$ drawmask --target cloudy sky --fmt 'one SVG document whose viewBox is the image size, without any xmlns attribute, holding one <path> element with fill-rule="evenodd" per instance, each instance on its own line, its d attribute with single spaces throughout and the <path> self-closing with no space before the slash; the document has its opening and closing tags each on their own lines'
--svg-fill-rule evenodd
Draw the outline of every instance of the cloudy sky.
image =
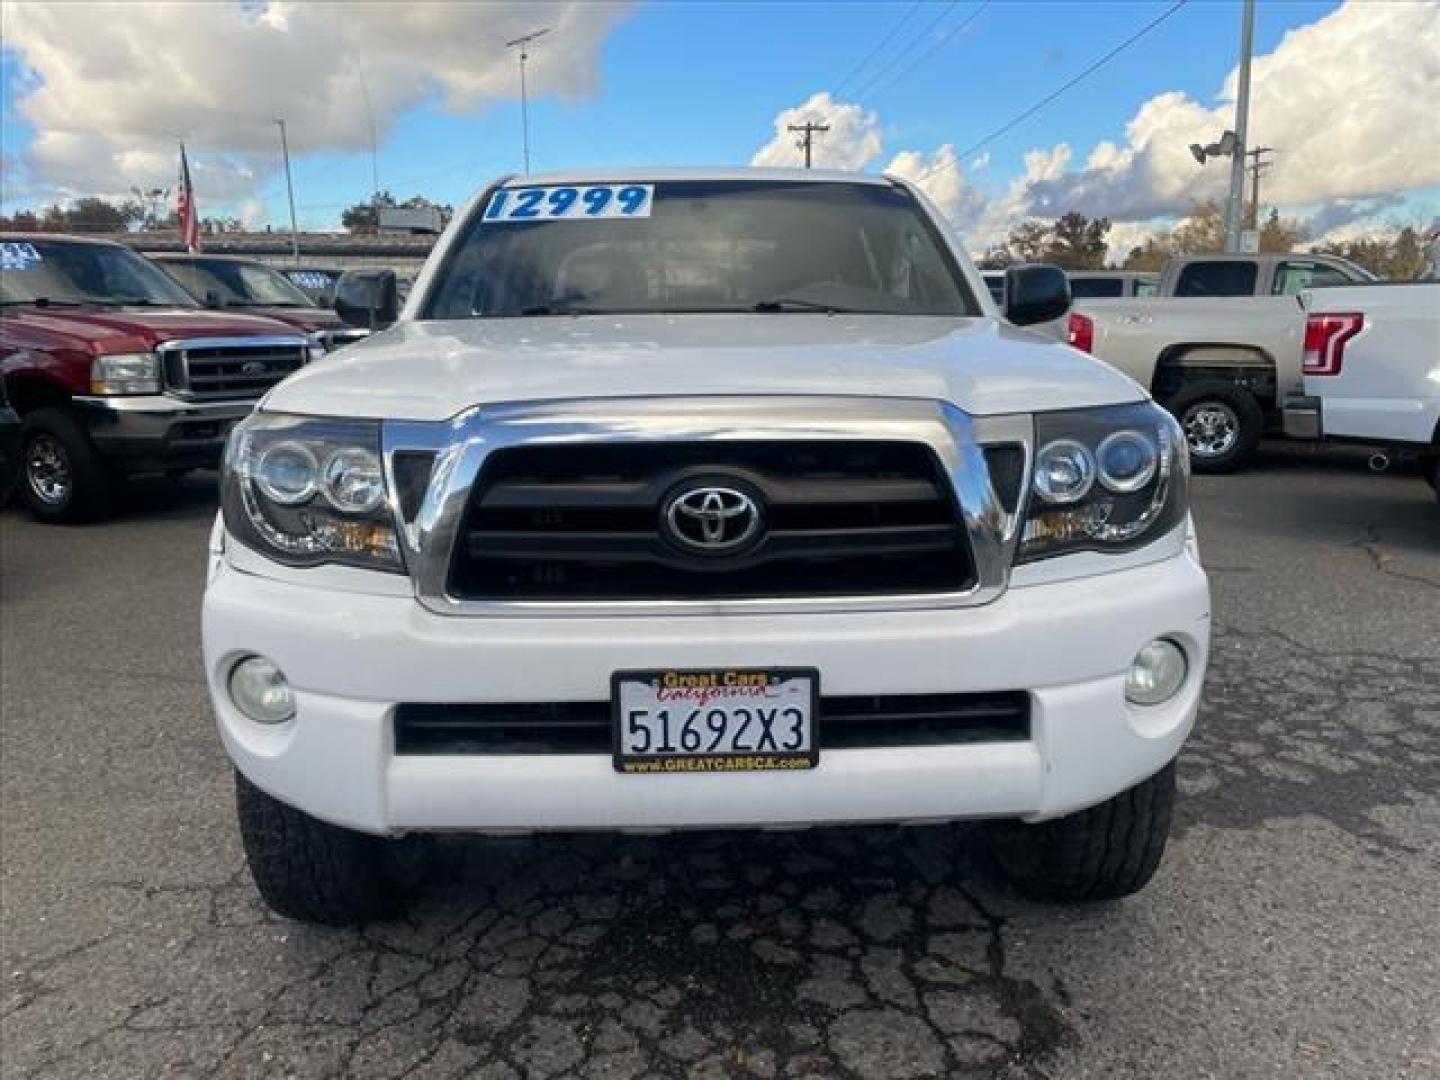
<svg viewBox="0 0 1440 1080">
<path fill-rule="evenodd" d="M 336 3 L 226 2 L 102 4 L 0 0 L 0 204 L 6 212 L 85 194 L 113 194 L 174 183 L 176 138 L 186 138 L 202 214 L 238 216 L 255 225 L 287 223 L 275 117 L 287 120 L 302 227 L 337 227 L 340 210 L 371 193 L 373 129 L 382 188 L 459 203 L 487 178 L 520 168 L 518 76 L 506 39 L 548 25 L 530 63 L 532 158 L 537 169 L 609 164 L 799 163 L 787 124 L 811 118 L 831 125 L 817 147 L 817 164 L 917 176 L 979 251 L 1026 216 L 1054 216 L 1072 208 L 1116 221 L 1117 248 L 1226 185 L 1226 165 L 1196 166 L 1186 146 L 1216 139 L 1232 121 L 1239 4 L 1222 0 L 1129 0 L 1113 3 L 1024 3 L 1017 0 L 893 0 L 887 3 Z M 1257 17 L 1251 142 L 1277 148 L 1263 200 L 1343 233 L 1440 217 L 1440 0 L 1347 0 L 1343 2 L 1261 2 Z M 1151 30 L 1033 115 L 1021 115 L 1157 18 Z"/>
</svg>

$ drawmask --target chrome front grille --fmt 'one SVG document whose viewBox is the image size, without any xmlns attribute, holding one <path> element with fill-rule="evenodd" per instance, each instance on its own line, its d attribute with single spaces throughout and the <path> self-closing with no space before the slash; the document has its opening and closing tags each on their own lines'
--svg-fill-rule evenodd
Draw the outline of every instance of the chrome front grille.
<svg viewBox="0 0 1440 1080">
<path fill-rule="evenodd" d="M 158 346 L 167 391 L 189 400 L 249 399 L 259 397 L 287 376 L 302 367 L 308 358 L 308 346 L 303 336 L 201 338 L 165 342 Z"/>
<path fill-rule="evenodd" d="M 1034 424 L 1027 414 L 975 417 L 939 401 L 825 396 L 695 396 L 577 400 L 486 406 L 440 422 L 387 421 L 381 433 L 404 557 L 420 604 L 441 615 L 514 615 L 886 610 L 978 605 L 995 599 L 1006 589 L 1023 508 L 1021 481 L 1028 474 Z M 744 557 L 757 562 L 775 555 L 848 563 L 849 574 L 813 574 L 809 565 L 779 568 L 764 590 L 729 573 L 728 559 L 716 559 L 709 583 L 699 578 L 702 568 L 654 545 L 654 498 L 639 498 L 671 476 L 649 477 L 657 464 L 710 480 L 716 461 L 728 472 L 760 470 L 743 481 L 778 513 L 769 520 L 780 530 L 812 534 L 781 537 L 786 545 L 822 540 L 826 550 L 769 551 L 758 545 Z M 742 463 L 758 447 L 763 459 Z M 889 560 L 895 542 L 907 549 Z M 696 453 L 705 461 L 675 461 Z"/>
<path fill-rule="evenodd" d="M 939 461 L 926 445 L 910 441 L 791 440 L 708 442 L 666 441 L 506 447 L 492 453 L 479 479 L 454 552 L 448 590 L 455 598 L 471 600 L 570 600 L 731 599 L 959 592 L 973 583 L 965 532 Z M 662 521 L 666 492 L 696 476 L 750 486 L 764 508 L 760 542 L 738 554 L 718 557 L 675 548 Z"/>
</svg>

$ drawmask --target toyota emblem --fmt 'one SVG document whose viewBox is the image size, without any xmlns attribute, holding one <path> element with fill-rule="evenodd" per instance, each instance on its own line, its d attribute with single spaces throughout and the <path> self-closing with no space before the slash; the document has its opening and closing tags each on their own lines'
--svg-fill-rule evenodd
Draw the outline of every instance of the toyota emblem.
<svg viewBox="0 0 1440 1080">
<path fill-rule="evenodd" d="M 663 507 L 663 521 L 668 538 L 679 547 L 701 554 L 716 555 L 731 554 L 743 548 L 757 536 L 761 525 L 761 511 L 756 499 L 747 493 L 732 487 L 713 485 L 682 486 L 672 494 Z"/>
</svg>

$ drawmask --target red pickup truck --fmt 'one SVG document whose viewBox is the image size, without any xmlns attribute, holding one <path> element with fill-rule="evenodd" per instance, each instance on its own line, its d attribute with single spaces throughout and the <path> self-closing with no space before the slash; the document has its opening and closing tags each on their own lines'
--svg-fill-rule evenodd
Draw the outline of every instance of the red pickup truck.
<svg viewBox="0 0 1440 1080">
<path fill-rule="evenodd" d="M 95 519 L 110 507 L 118 478 L 145 472 L 175 473 L 218 464 L 227 432 L 269 388 L 309 360 L 308 337 L 285 324 L 260 316 L 205 310 L 163 272 L 125 246 L 104 240 L 56 235 L 0 233 L 0 373 L 9 402 L 22 420 L 20 495 L 42 521 L 68 523 Z"/>
</svg>

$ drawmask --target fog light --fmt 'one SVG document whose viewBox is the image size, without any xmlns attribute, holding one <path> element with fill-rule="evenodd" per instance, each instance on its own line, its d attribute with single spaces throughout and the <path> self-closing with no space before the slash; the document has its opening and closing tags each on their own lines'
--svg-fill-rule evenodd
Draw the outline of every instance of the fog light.
<svg viewBox="0 0 1440 1080">
<path fill-rule="evenodd" d="M 260 656 L 250 656 L 234 664 L 228 680 L 228 688 L 231 699 L 243 714 L 255 722 L 265 724 L 279 724 L 290 720 L 295 714 L 294 696 L 282 672 L 272 661 Z"/>
<path fill-rule="evenodd" d="M 1184 652 L 1174 641 L 1160 637 L 1150 642 L 1136 655 L 1126 679 L 1126 698 L 1133 703 L 1143 705 L 1156 705 L 1167 701 L 1177 693 L 1186 679 L 1188 666 Z"/>
</svg>

